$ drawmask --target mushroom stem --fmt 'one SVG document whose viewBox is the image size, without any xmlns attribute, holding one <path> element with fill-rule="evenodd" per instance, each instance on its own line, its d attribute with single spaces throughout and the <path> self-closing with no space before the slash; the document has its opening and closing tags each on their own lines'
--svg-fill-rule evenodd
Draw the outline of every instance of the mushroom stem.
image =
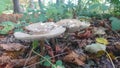
<svg viewBox="0 0 120 68">
<path fill-rule="evenodd" d="M 40 45 L 41 55 L 44 55 L 45 49 L 44 39 L 42 40 L 40 40 Z"/>
</svg>

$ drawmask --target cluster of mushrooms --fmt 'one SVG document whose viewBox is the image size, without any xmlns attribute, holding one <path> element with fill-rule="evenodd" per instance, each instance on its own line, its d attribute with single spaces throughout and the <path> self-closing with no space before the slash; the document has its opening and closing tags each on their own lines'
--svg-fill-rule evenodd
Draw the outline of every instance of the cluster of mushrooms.
<svg viewBox="0 0 120 68">
<path fill-rule="evenodd" d="M 90 24 L 89 22 L 81 22 L 80 20 L 74 19 L 65 19 L 61 20 L 55 23 L 54 22 L 50 22 L 40 23 L 42 22 L 31 24 L 25 27 L 25 30 L 26 28 L 29 32 L 30 33 L 19 32 L 15 32 L 14 35 L 16 39 L 23 40 L 39 40 L 40 42 L 40 47 L 42 52 L 43 50 L 42 55 L 43 53 L 45 48 L 44 43 L 45 39 L 53 38 L 58 36 L 66 32 L 69 33 L 81 30 L 82 29 L 87 28 L 91 25 Z"/>
<path fill-rule="evenodd" d="M 14 35 L 16 39 L 25 40 L 40 40 L 52 38 L 56 37 L 62 34 L 66 31 L 68 32 L 72 32 L 79 31 L 81 29 L 82 29 L 86 28 L 90 26 L 90 23 L 88 22 L 81 22 L 80 20 L 74 19 L 65 19 L 61 20 L 55 23 L 56 22 L 50 22 L 40 23 L 42 22 L 31 24 L 25 27 L 25 29 L 29 30 L 29 33 L 17 32 L 14 33 Z"/>
</svg>

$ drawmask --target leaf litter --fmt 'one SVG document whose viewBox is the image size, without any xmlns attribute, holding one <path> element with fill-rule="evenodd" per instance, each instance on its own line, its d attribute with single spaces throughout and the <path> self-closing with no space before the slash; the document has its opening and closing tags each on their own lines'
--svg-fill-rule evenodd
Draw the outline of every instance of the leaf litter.
<svg viewBox="0 0 120 68">
<path fill-rule="evenodd" d="M 117 31 L 113 31 L 109 20 L 106 21 L 106 20 L 103 21 L 102 20 L 97 22 L 97 27 L 94 21 L 93 21 L 89 27 L 75 32 L 67 34 L 68 35 L 62 34 L 61 36 L 54 38 L 56 45 L 52 47 L 52 43 L 49 41 L 50 39 L 46 40 L 48 41 L 43 43 L 47 44 L 48 42 L 50 45 L 46 45 L 46 50 L 45 55 L 49 55 L 51 59 L 50 61 L 54 64 L 57 60 L 62 60 L 62 62 L 65 68 L 78 68 L 76 67 L 83 68 L 88 68 L 92 67 L 103 68 L 113 68 L 111 64 L 111 62 L 106 53 L 104 53 L 102 52 L 106 50 L 112 59 L 113 63 L 114 63 L 116 68 L 119 68 L 120 59 L 119 55 L 120 56 L 119 52 L 120 52 L 120 39 L 118 28 Z M 33 53 L 32 52 L 30 57 L 28 56 L 30 51 L 31 51 L 32 47 L 31 41 L 23 41 L 15 39 L 13 36 L 8 34 L 9 35 L 3 36 L 1 34 L 0 41 L 0 68 L 9 68 L 28 67 L 26 66 L 31 67 L 34 65 L 42 66 L 44 67 L 43 65 L 39 64 L 40 60 L 40 56 L 37 55 Z M 86 50 L 86 47 L 91 47 L 89 46 L 96 43 L 100 43 L 98 44 L 104 45 L 104 49 L 100 49 L 96 46 L 94 44 L 93 48 L 97 51 L 94 52 L 91 52 L 91 50 Z M 39 46 L 38 46 L 33 50 L 40 52 Z M 28 62 L 25 67 L 24 65 L 25 63 L 28 58 Z M 58 68 L 62 66 L 58 66 L 57 68 Z M 43 61 L 45 61 L 44 58 Z M 103 22 L 101 23 L 101 21 Z M 2 27 L 1 28 L 2 30 Z M 95 46 L 95 49 L 94 47 Z"/>
</svg>

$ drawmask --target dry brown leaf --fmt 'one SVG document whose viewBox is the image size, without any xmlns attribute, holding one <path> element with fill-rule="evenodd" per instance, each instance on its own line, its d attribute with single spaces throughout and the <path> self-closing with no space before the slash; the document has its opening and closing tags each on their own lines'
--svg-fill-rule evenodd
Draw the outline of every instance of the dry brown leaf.
<svg viewBox="0 0 120 68">
<path fill-rule="evenodd" d="M 5 51 L 5 53 L 3 53 L 3 55 L 8 56 L 12 59 L 18 59 L 20 55 L 22 52 L 18 51 L 17 52 L 15 51 Z"/>
<path fill-rule="evenodd" d="M 25 47 L 25 46 L 18 43 L 9 43 L 7 44 L 0 44 L 0 48 L 4 49 L 2 50 L 11 51 L 19 51 L 26 48 Z"/>
<path fill-rule="evenodd" d="M 55 49 L 56 53 L 60 53 L 62 50 L 58 44 L 56 46 L 55 44 Z"/>
<path fill-rule="evenodd" d="M 120 42 L 116 42 L 115 45 L 115 46 L 120 52 Z"/>
<path fill-rule="evenodd" d="M 13 64 L 11 63 L 4 63 L 6 64 L 2 64 L 1 63 L 0 68 L 13 68 Z"/>
<path fill-rule="evenodd" d="M 13 68 L 13 64 L 12 63 L 8 63 L 5 67 L 6 68 Z"/>
<path fill-rule="evenodd" d="M 17 22 L 21 17 L 22 19 L 23 14 L 1 14 L 0 17 L 0 22 L 9 21 L 13 21 L 11 22 L 17 23 Z"/>
<path fill-rule="evenodd" d="M 11 60 L 9 56 L 1 56 L 0 59 L 0 64 L 2 64 L 10 62 L 10 60 Z"/>
<path fill-rule="evenodd" d="M 11 60 L 11 63 L 15 64 L 14 65 L 14 67 L 19 67 L 24 66 L 25 63 L 28 58 L 23 58 L 25 59 L 17 59 Z M 26 63 L 27 67 L 29 65 L 31 65 L 38 62 L 39 60 L 39 56 L 35 56 L 37 55 L 30 57 L 27 64 Z"/>
<path fill-rule="evenodd" d="M 50 60 L 53 62 L 55 62 L 54 53 L 53 49 L 48 45 L 45 46 L 48 53 L 51 57 L 54 57 Z"/>
<path fill-rule="evenodd" d="M 73 63 L 79 65 L 84 65 L 85 64 L 84 61 L 86 60 L 86 56 L 84 55 L 79 55 L 73 51 L 71 52 L 62 59 L 66 62 L 68 62 Z"/>
<path fill-rule="evenodd" d="M 120 53 L 120 42 L 115 42 L 114 45 L 111 45 L 107 46 L 107 50 L 108 52 L 112 52 L 114 55 L 119 56 L 120 55 L 119 51 Z"/>
<path fill-rule="evenodd" d="M 4 56 L 0 57 L 0 68 L 16 68 L 24 66 L 25 63 L 28 58 L 20 59 L 14 59 L 12 60 L 8 57 L 10 56 Z M 30 57 L 27 64 L 25 65 L 31 65 L 38 62 L 39 60 L 39 56 L 34 56 Z M 2 62 L 2 63 L 1 64 L 1 62 Z"/>
<path fill-rule="evenodd" d="M 88 38 L 92 36 L 92 31 L 88 29 L 86 29 L 85 32 L 82 33 L 78 32 L 74 33 L 76 34 L 75 37 L 78 38 Z"/>
</svg>

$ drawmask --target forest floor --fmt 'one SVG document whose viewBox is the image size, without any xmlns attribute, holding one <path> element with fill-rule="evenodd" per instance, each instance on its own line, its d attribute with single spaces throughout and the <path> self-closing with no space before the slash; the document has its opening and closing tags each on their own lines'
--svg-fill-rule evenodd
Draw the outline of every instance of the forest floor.
<svg viewBox="0 0 120 68">
<path fill-rule="evenodd" d="M 119 31 L 114 31 L 112 30 L 110 25 L 110 21 L 105 19 L 106 20 L 93 20 L 90 27 L 88 28 L 77 32 L 64 34 L 58 37 L 50 39 L 47 39 L 44 41 L 45 45 L 45 50 L 43 54 L 41 54 L 40 45 L 39 41 L 21 40 L 15 39 L 15 38 L 12 32 L 6 35 L 0 35 L 0 68 L 120 68 L 120 38 Z M 91 47 L 87 49 L 86 48 L 87 46 L 92 45 L 98 45 L 98 43 L 102 45 L 105 45 L 105 50 L 98 46 L 98 47 L 93 46 L 93 48 Z"/>
</svg>

